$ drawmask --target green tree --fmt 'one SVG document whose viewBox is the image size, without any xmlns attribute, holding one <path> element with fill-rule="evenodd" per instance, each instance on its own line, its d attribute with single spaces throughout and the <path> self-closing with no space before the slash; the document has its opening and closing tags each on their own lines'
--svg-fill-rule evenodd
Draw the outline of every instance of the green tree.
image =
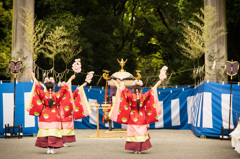
<svg viewBox="0 0 240 159">
<path fill-rule="evenodd" d="M 11 42 L 12 36 L 11 38 L 12 32 L 12 0 L 5 0 L 0 2 L 0 42 L 0 79 L 6 79 L 11 76 L 5 71 L 8 70 L 8 62 L 10 61 L 11 57 Z"/>
<path fill-rule="evenodd" d="M 44 54 L 47 57 L 51 59 L 52 59 L 53 76 L 56 76 L 55 63 L 55 56 L 64 52 L 66 49 L 69 43 L 69 39 L 65 38 L 70 35 L 68 33 L 63 26 L 59 27 L 57 26 L 56 28 L 48 33 L 46 38 L 44 40 L 44 47 L 40 52 Z"/>
<path fill-rule="evenodd" d="M 124 68 L 129 72 L 135 74 L 135 70 L 143 67 L 141 61 L 154 57 L 156 58 L 146 65 L 150 68 L 143 68 L 151 71 L 142 71 L 143 78 L 152 75 L 157 74 L 150 69 L 165 65 L 169 65 L 169 72 L 178 72 L 192 67 L 188 59 L 183 56 L 179 51 L 179 46 L 175 43 L 183 40 L 181 35 L 182 29 L 177 21 L 187 19 L 203 5 L 203 2 L 193 2 L 189 0 L 187 2 L 180 0 L 155 0 L 149 1 L 145 0 L 141 1 L 133 0 L 128 1 L 126 0 L 121 1 L 117 0 L 108 1 L 106 0 L 86 0 L 76 1 L 72 0 L 68 1 L 60 0 L 55 1 L 51 0 L 41 0 L 36 2 L 36 15 L 46 23 L 53 26 L 65 23 L 69 23 L 69 19 L 63 18 L 64 13 L 68 13 L 72 17 L 82 17 L 84 20 L 79 23 L 75 22 L 70 28 L 78 28 L 78 35 L 81 40 L 82 52 L 78 55 L 82 60 L 83 71 L 90 70 L 94 70 L 96 74 L 102 74 L 102 70 L 111 70 L 110 75 L 116 71 L 118 71 L 120 67 L 116 60 L 123 58 L 128 60 Z M 171 81 L 176 84 L 190 83 L 192 81 L 184 74 L 172 77 Z M 48 9 L 50 12 L 44 12 L 43 9 Z M 183 78 L 187 80 L 178 80 Z M 52 21 L 50 17 L 54 17 Z M 67 30 L 69 28 L 65 26 Z"/>
<path fill-rule="evenodd" d="M 217 23 L 218 21 L 216 10 L 215 8 L 207 6 L 204 9 L 200 8 L 201 14 L 197 13 L 194 14 L 197 18 L 200 21 L 194 21 L 190 20 L 190 24 L 183 22 L 182 21 L 184 33 L 183 31 L 184 40 L 185 44 L 178 44 L 183 50 L 181 53 L 189 58 L 193 60 L 194 66 L 195 69 L 195 63 L 197 59 L 197 65 L 198 69 L 200 67 L 199 62 L 199 60 L 203 54 L 209 50 L 209 46 L 214 42 L 220 37 L 226 34 L 225 29 L 224 27 L 214 27 L 213 29 L 213 25 Z M 196 75 L 194 74 L 193 78 L 196 78 Z"/>
</svg>

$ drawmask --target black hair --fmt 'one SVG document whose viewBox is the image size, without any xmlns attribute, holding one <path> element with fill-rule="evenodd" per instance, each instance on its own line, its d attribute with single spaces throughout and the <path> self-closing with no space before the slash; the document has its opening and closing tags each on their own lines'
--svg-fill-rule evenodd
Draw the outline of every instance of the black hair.
<svg viewBox="0 0 240 159">
<path fill-rule="evenodd" d="M 48 91 L 51 89 L 52 90 L 53 90 L 54 84 L 52 82 L 48 82 L 45 84 Z"/>
<path fill-rule="evenodd" d="M 52 91 L 49 93 L 53 93 L 52 92 L 54 85 L 52 82 L 47 82 L 46 85 L 47 90 L 50 91 Z M 53 95 L 50 95 L 50 98 L 48 102 L 48 107 L 51 108 L 52 108 L 53 104 L 53 101 L 51 96 Z"/>
<path fill-rule="evenodd" d="M 133 90 L 135 94 L 137 89 L 138 90 L 139 94 L 142 88 L 142 87 L 138 85 L 134 85 L 136 86 L 133 86 Z M 137 108 L 139 114 L 140 104 L 140 99 L 137 99 Z"/>
</svg>

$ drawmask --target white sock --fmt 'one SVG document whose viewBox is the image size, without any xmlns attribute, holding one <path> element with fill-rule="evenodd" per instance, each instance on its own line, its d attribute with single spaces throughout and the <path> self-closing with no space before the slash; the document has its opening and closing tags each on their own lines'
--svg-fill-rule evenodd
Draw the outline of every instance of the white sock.
<svg viewBox="0 0 240 159">
<path fill-rule="evenodd" d="M 48 146 L 47 150 L 47 154 L 50 154 L 51 152 L 51 150 Z"/>
<path fill-rule="evenodd" d="M 55 154 L 56 152 L 55 153 L 54 148 L 51 148 L 51 154 Z"/>
</svg>

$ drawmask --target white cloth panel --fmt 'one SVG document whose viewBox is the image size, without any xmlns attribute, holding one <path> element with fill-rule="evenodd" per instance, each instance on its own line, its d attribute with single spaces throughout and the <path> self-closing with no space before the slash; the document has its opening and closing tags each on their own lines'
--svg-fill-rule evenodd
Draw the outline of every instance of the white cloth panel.
<svg viewBox="0 0 240 159">
<path fill-rule="evenodd" d="M 173 99 L 175 100 L 171 100 L 171 118 L 172 126 L 176 126 L 180 125 L 180 112 L 179 99 Z"/>
<path fill-rule="evenodd" d="M 92 112 L 89 116 L 89 122 L 94 125 L 97 125 L 97 110 L 96 109 L 92 109 L 91 108 Z M 93 104 L 91 103 L 95 103 L 98 101 L 95 99 L 89 99 L 89 105 Z"/>
<path fill-rule="evenodd" d="M 196 119 L 196 115 L 197 103 L 196 105 L 197 101 L 197 97 L 198 95 L 197 93 L 194 97 L 193 95 L 193 100 L 192 113 L 192 121 L 191 122 L 193 126 L 196 126 L 196 121 L 195 123 Z"/>
<path fill-rule="evenodd" d="M 164 113 L 163 106 L 163 101 L 159 101 L 160 103 L 161 108 L 162 106 L 162 114 L 158 117 L 158 121 L 156 122 L 155 123 L 155 128 L 160 128 L 164 127 L 163 116 L 163 111 Z"/>
<path fill-rule="evenodd" d="M 230 98 L 230 94 L 222 94 L 221 97 L 221 102 L 222 114 L 222 118 L 223 126 L 225 129 L 229 127 L 229 114 Z M 231 119 L 230 128 L 232 129 L 234 128 L 232 116 L 233 116 L 231 111 Z M 231 110 L 232 112 L 232 109 Z"/>
<path fill-rule="evenodd" d="M 25 112 L 24 110 L 25 125 L 24 123 L 25 127 L 35 127 L 35 116 L 29 115 L 29 113 L 24 107 Z M 25 92 L 24 95 L 24 106 L 27 104 L 30 97 L 31 92 L 30 94 L 30 92 Z"/>
<path fill-rule="evenodd" d="M 201 116 L 202 112 L 201 114 L 202 110 L 203 100 L 203 93 L 200 93 L 199 101 L 198 110 L 198 115 L 197 120 L 198 124 L 197 122 L 197 127 L 200 127 Z"/>
<path fill-rule="evenodd" d="M 14 93 L 4 93 L 2 94 L 3 96 L 3 129 L 5 125 L 6 124 L 10 124 L 8 125 L 13 126 L 13 115 L 14 111 L 13 113 L 14 109 Z"/>
<path fill-rule="evenodd" d="M 204 92 L 203 103 L 203 118 L 202 127 L 207 128 L 213 128 L 212 113 L 212 93 L 206 92 Z"/>
<path fill-rule="evenodd" d="M 187 99 L 187 106 L 188 120 L 188 124 L 191 124 L 192 116 L 193 100 L 193 96 L 189 96 Z"/>
<path fill-rule="evenodd" d="M 202 103 L 201 104 L 202 98 L 202 93 L 198 93 L 193 97 L 193 101 L 192 114 L 192 125 L 196 127 L 196 124 L 199 119 L 198 120 L 198 116 L 199 108 L 200 108 Z"/>
</svg>

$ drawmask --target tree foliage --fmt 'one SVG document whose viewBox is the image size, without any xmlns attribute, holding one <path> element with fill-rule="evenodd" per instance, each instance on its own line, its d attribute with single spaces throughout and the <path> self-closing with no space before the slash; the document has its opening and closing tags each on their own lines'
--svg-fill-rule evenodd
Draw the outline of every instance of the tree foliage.
<svg viewBox="0 0 240 159">
<path fill-rule="evenodd" d="M 219 27 L 212 27 L 219 21 L 217 13 L 215 8 L 206 5 L 204 9 L 200 9 L 201 13 L 194 13 L 195 17 L 198 19 L 196 20 L 190 20 L 189 23 L 191 24 L 189 24 L 185 22 L 180 22 L 183 24 L 183 28 L 184 44 L 178 44 L 182 49 L 184 51 L 180 52 L 185 56 L 193 60 L 194 66 L 195 69 L 195 63 L 197 59 L 198 69 L 199 72 L 200 65 L 199 67 L 199 60 L 204 53 L 209 51 L 209 46 L 214 42 L 220 37 L 227 34 L 226 33 L 225 29 L 226 30 L 223 26 Z M 194 69 L 193 78 L 196 78 L 196 75 L 197 71 L 195 70 Z M 218 50 L 213 51 L 216 53 L 217 51 Z"/>
<path fill-rule="evenodd" d="M 12 14 L 13 16 L 12 9 L 12 0 L 3 0 L 5 1 L 0 1 L 0 41 L 0 79 L 6 79 L 11 76 L 8 74 L 6 70 L 8 70 L 8 62 L 10 61 L 11 57 L 11 47 L 12 41 L 11 43 L 12 37 L 11 39 L 12 31 Z"/>
<path fill-rule="evenodd" d="M 192 15 L 184 10 L 189 10 L 196 11 L 201 7 L 202 3 L 194 3 L 190 1 L 187 3 L 177 0 L 155 0 L 149 1 L 125 0 L 121 1 L 117 0 L 110 1 L 102 0 L 85 0 L 77 1 L 73 0 L 67 1 L 59 0 L 55 1 L 49 0 L 41 0 L 36 3 L 36 13 L 39 19 L 43 20 L 49 28 L 56 26 L 63 26 L 68 30 L 72 30 L 80 39 L 81 46 L 79 45 L 79 50 L 82 45 L 82 53 L 76 56 L 82 59 L 83 72 L 94 70 L 96 74 L 101 75 L 103 70 L 110 70 L 110 74 L 119 70 L 119 65 L 116 60 L 123 58 L 128 60 L 124 69 L 136 76 L 135 69 L 141 69 L 143 80 L 146 80 L 147 76 L 157 76 L 159 69 L 164 65 L 169 65 L 169 72 L 177 72 L 189 67 L 193 67 L 187 62 L 181 62 L 189 59 L 183 57 L 179 51 L 179 47 L 176 45 L 176 41 L 182 41 L 181 32 L 181 27 L 177 22 Z M 173 83 L 180 84 L 184 83 L 179 80 L 182 77 L 172 76 Z M 49 12 L 43 12 L 44 8 L 49 10 Z M 150 84 L 158 79 L 154 78 Z M 79 21 L 75 21 L 81 17 L 83 18 Z M 60 58 L 55 61 L 61 62 Z"/>
<path fill-rule="evenodd" d="M 24 36 L 26 40 L 25 46 L 34 54 L 34 60 L 36 60 L 39 53 L 42 53 L 42 51 L 44 48 L 44 42 L 43 38 L 45 34 L 47 28 L 45 26 L 43 21 L 41 20 L 36 23 L 34 16 L 34 14 L 30 9 L 26 8 L 22 8 L 23 10 L 23 15 L 20 15 L 23 21 L 21 22 L 20 20 L 20 22 L 24 28 L 25 29 Z"/>
<path fill-rule="evenodd" d="M 110 70 L 110 75 L 119 70 L 120 67 L 116 59 L 129 59 L 124 68 L 127 71 L 135 75 L 135 70 L 141 70 L 143 82 L 145 82 L 148 76 L 157 76 L 159 68 L 166 64 L 169 67 L 168 74 L 172 74 L 170 81 L 171 85 L 180 84 L 190 84 L 194 82 L 190 78 L 192 71 L 183 72 L 181 71 L 192 69 L 193 65 L 191 60 L 181 54 L 181 48 L 176 43 L 183 44 L 184 38 L 182 35 L 183 29 L 179 21 L 194 21 L 193 13 L 200 12 L 199 8 L 203 7 L 203 1 L 179 0 L 143 0 L 139 1 L 135 0 L 113 0 L 109 1 L 105 0 L 39 0 L 35 2 L 35 13 L 37 17 L 36 22 L 42 20 L 47 27 L 46 35 L 51 32 L 57 27 L 63 26 L 69 35 L 69 43 L 79 42 L 74 47 L 74 53 L 82 49 L 81 53 L 74 56 L 81 59 L 83 73 L 93 70 L 97 75 L 101 75 L 104 70 Z M 67 68 L 71 68 L 71 60 L 64 61 L 66 56 L 62 54 L 55 55 L 56 70 L 62 71 L 65 70 L 66 66 L 61 64 L 69 61 Z M 36 62 L 39 66 L 46 69 L 51 68 L 52 62 L 40 53 Z M 81 79 L 75 83 L 78 84 L 86 78 L 78 75 L 77 79 Z M 96 83 L 100 76 L 94 76 L 92 84 Z M 149 87 L 157 78 L 157 77 L 149 82 Z M 236 0 L 229 0 L 235 3 L 230 5 L 238 4 Z M 99 84 L 104 85 L 105 81 L 102 80 Z M 204 63 L 200 57 L 200 63 Z M 234 24 L 233 17 L 231 23 Z"/>
<path fill-rule="evenodd" d="M 214 42 L 220 37 L 226 34 L 225 28 L 223 26 L 221 27 L 213 27 L 213 25 L 217 23 L 219 21 L 217 16 L 216 9 L 212 7 L 208 6 L 207 5 L 203 11 L 202 7 L 200 10 L 202 14 L 202 15 L 197 13 L 193 14 L 198 18 L 199 22 L 195 21 L 190 21 L 190 24 L 183 22 L 182 21 L 184 33 L 183 34 L 185 41 L 185 45 L 183 44 L 179 44 L 179 45 L 183 50 L 182 54 L 193 60 L 199 59 L 204 53 L 208 51 L 209 46 Z"/>
</svg>

